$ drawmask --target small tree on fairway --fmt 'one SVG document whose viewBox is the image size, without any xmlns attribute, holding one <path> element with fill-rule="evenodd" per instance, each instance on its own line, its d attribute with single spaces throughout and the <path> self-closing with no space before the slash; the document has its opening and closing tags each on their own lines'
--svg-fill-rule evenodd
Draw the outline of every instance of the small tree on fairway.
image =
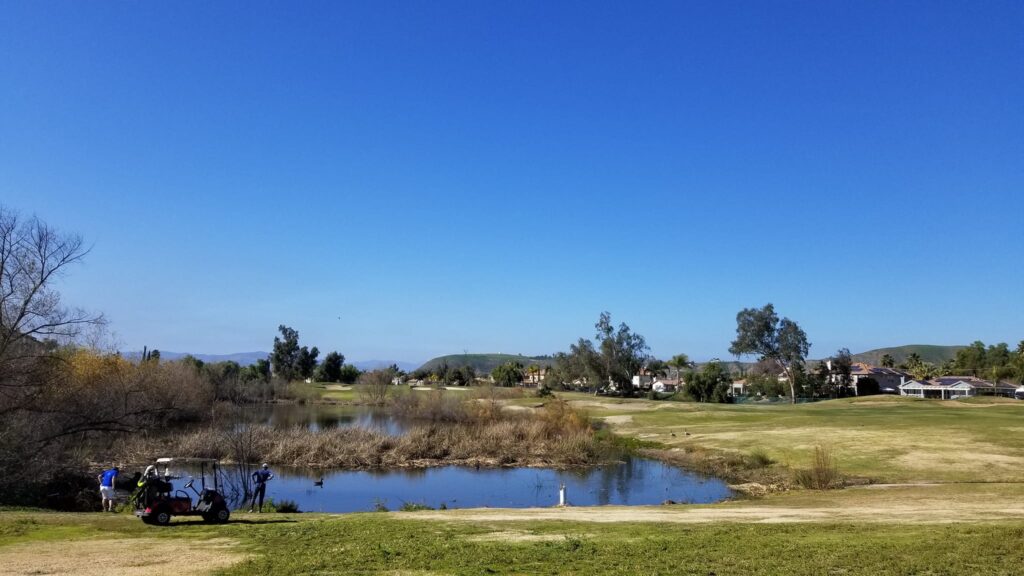
<svg viewBox="0 0 1024 576">
<path fill-rule="evenodd" d="M 390 387 L 395 374 L 391 369 L 379 369 L 362 374 L 359 378 L 360 383 L 363 385 L 360 389 L 360 394 L 367 403 L 375 405 L 382 405 L 386 403 Z"/>
<path fill-rule="evenodd" d="M 843 348 L 838 350 L 834 356 L 830 359 L 830 382 L 834 391 L 836 396 L 841 397 L 846 396 L 850 391 L 850 387 L 852 380 L 852 358 L 848 349 Z"/>
<path fill-rule="evenodd" d="M 336 351 L 332 351 L 326 355 L 323 362 L 317 367 L 316 374 L 316 380 L 323 382 L 336 382 L 340 381 L 342 367 L 344 363 L 345 357 Z"/>
<path fill-rule="evenodd" d="M 519 362 L 508 362 L 500 366 L 491 371 L 496 385 L 504 387 L 512 387 L 522 383 L 524 376 L 524 368 Z"/>
<path fill-rule="evenodd" d="M 300 348 L 293 371 L 301 378 L 311 378 L 317 365 L 317 357 L 320 351 L 315 346 L 310 349 L 304 346 Z"/>
<path fill-rule="evenodd" d="M 339 383 L 350 384 L 355 383 L 361 374 L 361 372 L 358 368 L 351 364 L 344 364 L 341 368 L 339 376 Z"/>
<path fill-rule="evenodd" d="M 632 375 L 639 373 L 649 357 L 648 353 L 649 349 L 643 336 L 633 332 L 627 324 L 621 323 L 616 329 L 612 324 L 610 314 L 606 312 L 602 312 L 595 326 L 596 332 L 596 348 L 604 377 L 621 390 L 631 390 Z"/>
<path fill-rule="evenodd" d="M 728 351 L 738 357 L 745 355 L 757 355 L 763 360 L 772 361 L 785 375 L 790 386 L 791 402 L 795 403 L 797 374 L 795 368 L 803 365 L 810 348 L 806 335 L 797 323 L 787 318 L 780 319 L 774 310 L 773 305 L 769 303 L 762 308 L 748 308 L 740 311 L 737 315 L 737 334 Z"/>
<path fill-rule="evenodd" d="M 285 325 L 279 325 L 280 336 L 275 336 L 270 361 L 273 374 L 287 381 L 292 379 L 295 375 L 295 366 L 300 350 L 299 343 L 299 335 L 297 331 Z"/>
<path fill-rule="evenodd" d="M 689 395 L 699 402 L 727 402 L 729 389 L 732 379 L 719 361 L 714 360 L 704 365 L 699 372 L 690 372 L 686 379 L 686 390 Z"/>
</svg>

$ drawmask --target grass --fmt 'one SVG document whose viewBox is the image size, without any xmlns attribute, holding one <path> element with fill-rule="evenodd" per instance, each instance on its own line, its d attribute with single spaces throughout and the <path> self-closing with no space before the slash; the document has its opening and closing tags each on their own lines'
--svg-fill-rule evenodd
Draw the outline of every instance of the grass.
<svg viewBox="0 0 1024 576">
<path fill-rule="evenodd" d="M 626 439 L 614 441 L 629 449 L 652 450 L 761 475 L 791 478 L 794 471 L 809 471 L 808 485 L 832 484 L 834 471 L 879 482 L 940 482 L 936 485 L 874 486 L 833 490 L 797 490 L 713 505 L 506 510 L 418 511 L 331 516 L 312 514 L 239 515 L 229 526 L 210 526 L 182 519 L 166 530 L 142 525 L 136 519 L 122 515 L 45 513 L 21 510 L 0 510 L 0 566 L 16 546 L 36 546 L 39 554 L 60 554 L 55 542 L 139 537 L 141 542 L 183 539 L 197 544 L 215 538 L 229 539 L 248 554 L 221 573 L 368 574 L 638 574 L 755 575 L 1019 574 L 1024 558 L 1024 492 L 1019 484 L 1024 478 L 1024 403 L 986 399 L 945 402 L 886 397 L 848 399 L 801 405 L 719 405 L 620 399 L 558 393 Z M 512 398 L 502 402 L 538 412 L 537 398 Z M 423 437 L 420 446 L 443 446 L 443 438 Z M 448 417 L 443 401 L 430 409 L 439 419 Z M 530 422 L 543 427 L 543 417 Z"/>
<path fill-rule="evenodd" d="M 1004 574 L 1017 574 L 1024 559 L 1024 524 L 1017 522 L 962 524 L 870 524 L 825 522 L 778 524 L 728 523 L 717 524 L 601 523 L 565 521 L 465 522 L 416 519 L 419 513 L 377 514 L 371 513 L 342 516 L 300 515 L 247 516 L 240 522 L 214 527 L 191 521 L 177 521 L 169 528 L 146 527 L 134 518 L 93 514 L 21 513 L 0 513 L 0 563 L 12 543 L 32 543 L 40 555 L 57 554 L 52 542 L 104 538 L 138 538 L 139 547 L 123 547 L 121 554 L 146 556 L 148 547 L 159 547 L 162 541 L 183 539 L 197 543 L 213 538 L 229 539 L 250 554 L 220 573 L 225 574 L 687 574 L 773 575 Z M 22 534 L 9 538 L 13 525 Z"/>
<path fill-rule="evenodd" d="M 587 394 L 559 393 L 561 397 L 586 410 L 592 417 L 606 419 L 618 434 L 660 443 L 678 451 L 712 451 L 724 454 L 748 455 L 754 453 L 793 470 L 812 467 L 815 446 L 827 443 L 842 474 L 882 482 L 974 482 L 979 481 L 1024 482 L 1024 401 L 979 398 L 963 401 L 941 401 L 879 396 L 828 401 L 810 404 L 735 405 L 659 402 L 635 399 L 598 398 Z"/>
<path fill-rule="evenodd" d="M 795 480 L 798 485 L 804 488 L 818 490 L 823 490 L 838 487 L 841 480 L 837 465 L 830 449 L 826 447 L 815 446 L 812 464 L 809 468 L 797 470 L 795 474 Z"/>
<path fill-rule="evenodd" d="M 354 403 L 358 400 L 357 386 L 332 383 L 319 382 L 307 383 L 299 381 L 289 385 L 295 397 L 311 402 L 344 403 Z"/>
</svg>

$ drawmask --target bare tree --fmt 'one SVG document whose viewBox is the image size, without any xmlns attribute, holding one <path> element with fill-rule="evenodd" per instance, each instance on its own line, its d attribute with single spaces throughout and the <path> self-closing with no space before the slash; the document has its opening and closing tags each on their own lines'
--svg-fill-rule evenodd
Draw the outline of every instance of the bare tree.
<svg viewBox="0 0 1024 576">
<path fill-rule="evenodd" d="M 15 378 L 19 365 L 45 354 L 49 343 L 63 343 L 73 340 L 83 328 L 105 323 L 102 315 L 92 315 L 80 309 L 65 307 L 53 285 L 70 265 L 80 262 L 88 252 L 80 236 L 61 234 L 37 218 L 22 219 L 15 213 L 0 206 L 0 387 L 21 386 L 26 385 L 25 379 Z"/>
<path fill-rule="evenodd" d="M 11 472 L 3 479 L 12 483 L 31 475 L 33 466 L 45 466 L 40 448 L 62 437 L 73 437 L 81 431 L 76 422 L 64 427 L 54 427 L 54 421 L 61 419 L 60 410 L 67 410 L 68 406 L 53 403 L 54 392 L 61 390 L 61 356 L 55 352 L 60 345 L 74 340 L 84 328 L 104 325 L 103 317 L 63 305 L 54 284 L 70 266 L 81 261 L 88 252 L 80 236 L 62 234 L 35 217 L 25 219 L 0 205 L 0 467 Z M 102 429 L 106 423 L 93 418 L 94 429 Z"/>
<path fill-rule="evenodd" d="M 396 373 L 389 369 L 377 369 L 359 376 L 361 385 L 360 394 L 368 404 L 377 405 L 384 405 L 387 401 L 390 388 Z"/>
</svg>

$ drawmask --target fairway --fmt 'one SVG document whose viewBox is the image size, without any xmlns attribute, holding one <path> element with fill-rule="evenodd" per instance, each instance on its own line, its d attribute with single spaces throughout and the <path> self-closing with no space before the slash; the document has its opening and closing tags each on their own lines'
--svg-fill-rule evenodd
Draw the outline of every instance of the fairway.
<svg viewBox="0 0 1024 576">
<path fill-rule="evenodd" d="M 671 449 L 687 450 L 706 449 L 745 454 L 760 450 L 782 465 L 793 469 L 808 466 L 815 446 L 830 447 L 842 474 L 876 482 L 1024 482 L 1024 402 L 997 398 L 945 401 L 879 396 L 834 400 L 808 404 L 708 404 L 604 398 L 572 393 L 561 395 L 596 418 L 602 418 L 618 433 L 660 443 Z"/>
<path fill-rule="evenodd" d="M 669 449 L 744 454 L 762 450 L 778 462 L 772 466 L 780 475 L 805 465 L 814 446 L 827 443 L 835 451 L 842 473 L 875 483 L 838 490 L 792 490 L 708 505 L 623 506 L 522 509 L 475 509 L 335 515 L 306 514 L 236 515 L 228 526 L 211 526 L 181 518 L 165 529 L 144 525 L 128 515 L 74 514 L 11 510 L 0 512 L 0 574 L 67 573 L 155 574 L 170 571 L 200 574 L 630 574 L 757 575 L 1018 574 L 1024 559 L 1024 496 L 1021 492 L 1021 404 L 995 401 L 937 402 L 878 397 L 800 405 L 721 405 L 601 398 L 577 393 L 561 395 L 622 434 L 662 443 Z M 505 402 L 535 410 L 539 399 L 523 398 Z"/>
<path fill-rule="evenodd" d="M 938 514 L 930 521 L 913 522 L 869 517 L 871 507 L 861 505 L 863 515 L 783 517 L 767 520 L 743 513 L 752 506 L 742 503 L 725 506 L 735 517 L 699 523 L 665 521 L 675 515 L 686 516 L 696 508 L 683 506 L 634 508 L 632 521 L 614 516 L 621 508 L 571 510 L 564 519 L 552 518 L 561 511 L 537 511 L 538 520 L 528 511 L 515 511 L 519 518 L 499 518 L 500 511 L 467 511 L 408 513 L 365 513 L 340 516 L 316 515 L 243 515 L 227 526 L 213 526 L 179 519 L 169 528 L 148 527 L 125 515 L 0 512 L 0 574 L 69 573 L 370 574 L 610 574 L 775 575 L 1017 574 L 1024 559 L 1024 520 L 1001 517 L 965 522 Z M 61 551 L 102 550 L 104 557 L 93 566 L 110 568 L 93 572 L 82 560 L 90 557 Z M 937 510 L 936 501 L 918 501 L 920 511 Z M 612 511 L 612 521 L 599 520 Z"/>
</svg>

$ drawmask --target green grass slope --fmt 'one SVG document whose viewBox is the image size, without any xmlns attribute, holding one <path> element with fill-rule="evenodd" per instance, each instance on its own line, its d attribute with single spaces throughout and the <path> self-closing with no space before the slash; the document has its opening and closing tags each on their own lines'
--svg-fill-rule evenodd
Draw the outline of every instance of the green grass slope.
<svg viewBox="0 0 1024 576">
<path fill-rule="evenodd" d="M 863 362 L 874 365 L 880 365 L 882 356 L 888 354 L 892 356 L 897 364 L 902 363 L 911 353 L 917 353 L 923 361 L 935 364 L 940 364 L 955 357 L 957 351 L 966 347 L 957 345 L 950 346 L 934 345 L 906 345 L 897 347 L 881 348 L 852 355 L 854 362 Z"/>
<path fill-rule="evenodd" d="M 468 365 L 473 367 L 479 373 L 489 373 L 495 368 L 508 362 L 520 362 L 524 367 L 534 363 L 540 366 L 547 366 L 553 364 L 553 359 L 546 357 L 532 357 L 517 355 L 497 353 L 493 354 L 457 354 L 438 357 L 430 360 L 421 366 L 421 369 L 433 369 L 446 362 L 450 368 L 457 368 Z"/>
</svg>

